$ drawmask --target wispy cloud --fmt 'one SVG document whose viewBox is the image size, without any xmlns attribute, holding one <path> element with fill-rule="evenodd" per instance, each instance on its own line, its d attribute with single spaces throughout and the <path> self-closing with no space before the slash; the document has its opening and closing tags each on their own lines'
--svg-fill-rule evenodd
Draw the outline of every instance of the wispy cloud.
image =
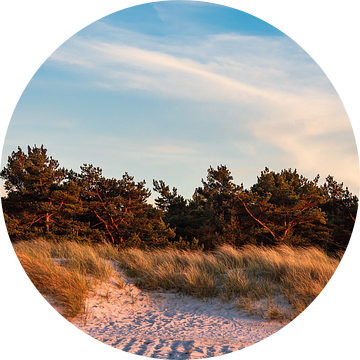
<svg viewBox="0 0 360 360">
<path fill-rule="evenodd" d="M 225 34 L 207 37 L 201 42 L 192 43 L 183 41 L 170 43 L 168 39 L 162 41 L 127 31 L 127 35 L 133 39 L 133 46 L 128 38 L 126 43 L 114 35 L 112 41 L 89 40 L 80 36 L 71 40 L 53 54 L 50 59 L 54 65 L 71 67 L 74 71 L 85 72 L 89 79 L 87 84 L 111 91 L 131 91 L 147 93 L 157 97 L 183 99 L 187 101 L 227 105 L 233 116 L 228 119 L 219 119 L 228 131 L 237 132 L 243 136 L 246 132 L 258 142 L 266 143 L 281 151 L 284 159 L 291 159 L 292 167 L 298 167 L 300 171 L 319 172 L 326 174 L 331 172 L 357 189 L 358 177 L 358 164 L 355 145 L 350 124 L 342 104 L 331 84 L 315 63 L 295 44 L 286 38 L 266 38 L 233 34 Z M 162 148 L 163 153 L 176 152 L 176 148 Z M 342 134 L 342 141 L 335 140 L 333 134 Z M 113 29 L 113 33 L 121 32 L 121 29 Z M 254 142 L 251 152 L 257 146 Z"/>
<path fill-rule="evenodd" d="M 295 127 L 300 121 L 308 132 L 318 131 L 322 133 L 343 130 L 350 127 L 349 121 L 345 118 L 341 103 L 335 95 L 307 86 L 297 86 L 291 85 L 292 78 L 284 72 L 279 75 L 283 89 L 279 89 L 278 80 L 273 69 L 267 70 L 255 63 L 252 67 L 248 65 L 244 66 L 237 62 L 229 65 L 230 59 L 219 58 L 211 59 L 205 64 L 188 58 L 181 58 L 157 51 L 144 50 L 139 48 L 121 44 L 114 44 L 76 40 L 71 48 L 61 49 L 53 55 L 51 59 L 63 63 L 80 65 L 83 71 L 90 71 L 93 84 L 108 90 L 119 91 L 134 90 L 146 92 L 160 96 L 186 99 L 192 101 L 227 103 L 237 109 L 248 109 L 249 114 L 246 121 L 264 121 L 281 125 L 294 123 Z M 252 77 L 259 78 L 263 73 L 263 79 L 257 87 Z M 267 81 L 266 87 L 262 84 Z"/>
<path fill-rule="evenodd" d="M 254 70 L 258 73 L 255 66 L 245 68 L 240 74 L 241 62 L 229 65 L 230 59 L 219 58 L 211 59 L 205 64 L 187 57 L 179 57 L 158 51 L 151 51 L 128 45 L 99 42 L 93 42 L 77 39 L 72 42 L 70 47 L 66 47 L 55 52 L 50 59 L 71 65 L 77 65 L 84 70 L 91 70 L 94 76 L 101 76 L 105 82 L 112 86 L 116 91 L 130 86 L 148 90 L 147 85 L 152 84 L 151 89 L 175 96 L 201 100 L 211 100 L 216 99 L 229 102 L 240 101 L 250 101 L 253 96 L 261 99 L 272 101 L 277 97 L 284 95 L 273 89 L 264 90 L 260 87 L 241 80 L 245 71 Z M 245 80 L 249 80 L 249 74 L 246 74 Z M 130 80 L 124 83 L 120 80 Z"/>
</svg>

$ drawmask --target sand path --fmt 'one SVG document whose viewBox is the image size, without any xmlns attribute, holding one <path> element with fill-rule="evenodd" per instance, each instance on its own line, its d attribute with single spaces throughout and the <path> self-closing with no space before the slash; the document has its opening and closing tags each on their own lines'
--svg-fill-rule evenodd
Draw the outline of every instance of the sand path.
<svg viewBox="0 0 360 360">
<path fill-rule="evenodd" d="M 124 289 L 120 289 L 113 284 L 104 284 L 87 300 L 88 316 L 74 319 L 72 323 L 86 333 L 104 343 L 124 351 L 148 357 L 167 359 L 195 359 L 206 358 L 224 354 L 238 350 L 251 345 L 267 337 L 282 328 L 285 324 L 275 321 L 269 322 L 263 319 L 249 316 L 240 312 L 230 304 L 225 304 L 219 299 L 213 299 L 206 301 L 183 295 L 169 292 L 142 291 L 132 283 L 128 283 Z"/>
</svg>

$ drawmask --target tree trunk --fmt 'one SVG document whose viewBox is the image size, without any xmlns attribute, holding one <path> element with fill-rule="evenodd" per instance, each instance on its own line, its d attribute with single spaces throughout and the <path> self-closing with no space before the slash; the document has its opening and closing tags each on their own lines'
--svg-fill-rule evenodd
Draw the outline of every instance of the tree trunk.
<svg viewBox="0 0 360 360">
<path fill-rule="evenodd" d="M 49 213 L 46 213 L 46 223 L 45 227 L 46 233 L 50 233 L 49 232 L 50 216 Z"/>
<path fill-rule="evenodd" d="M 250 216 L 257 222 L 266 229 L 268 230 L 275 240 L 276 242 L 280 242 L 279 241 L 275 234 L 263 223 L 252 214 L 247 207 L 244 201 L 238 196 L 238 198 L 242 203 L 245 209 Z"/>
</svg>

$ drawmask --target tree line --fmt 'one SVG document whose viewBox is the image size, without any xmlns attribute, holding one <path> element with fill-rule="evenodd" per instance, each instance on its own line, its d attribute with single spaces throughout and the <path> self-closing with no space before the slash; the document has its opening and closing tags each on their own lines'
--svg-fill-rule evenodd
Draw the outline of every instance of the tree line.
<svg viewBox="0 0 360 360">
<path fill-rule="evenodd" d="M 0 173 L 7 196 L 2 197 L 3 211 L 8 232 L 12 241 L 29 239 L 41 236 L 50 240 L 65 239 L 77 241 L 98 242 L 108 241 L 120 247 L 138 247 L 142 248 L 173 247 L 184 249 L 211 249 L 227 243 L 238 247 L 246 244 L 269 245 L 318 246 L 329 252 L 344 251 L 350 238 L 357 212 L 358 198 L 329 174 L 324 185 L 319 185 L 319 175 L 313 180 L 309 180 L 292 169 L 283 170 L 278 173 L 265 168 L 258 177 L 256 183 L 248 189 L 234 183 L 231 173 L 225 165 L 208 168 L 206 179 L 202 179 L 200 187 L 196 188 L 192 199 L 186 199 L 180 195 L 175 187 L 171 188 L 161 180 L 153 180 L 153 189 L 158 195 L 154 206 L 148 203 L 151 192 L 144 181 L 137 182 L 127 172 L 119 179 L 103 177 L 101 168 L 88 164 L 80 165 L 80 173 L 60 167 L 59 162 L 48 155 L 45 147 L 28 147 L 26 154 L 20 147 L 9 156 L 7 164 Z"/>
</svg>

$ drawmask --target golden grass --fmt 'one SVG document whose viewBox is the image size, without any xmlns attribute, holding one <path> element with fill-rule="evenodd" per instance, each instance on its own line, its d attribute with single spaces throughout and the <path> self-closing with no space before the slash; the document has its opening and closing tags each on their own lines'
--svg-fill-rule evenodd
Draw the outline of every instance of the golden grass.
<svg viewBox="0 0 360 360">
<path fill-rule="evenodd" d="M 64 317 L 71 318 L 85 311 L 85 300 L 88 293 L 91 290 L 99 283 L 113 277 L 117 279 L 118 284 L 121 286 L 122 282 L 111 262 L 103 258 L 98 255 L 96 249 L 88 245 L 82 245 L 72 242 L 52 243 L 41 240 L 37 240 L 15 243 L 14 248 L 19 260 L 25 271 L 36 288 L 44 295 L 49 295 L 65 309 Z"/>
<path fill-rule="evenodd" d="M 314 248 L 293 248 L 285 245 L 273 248 L 259 247 L 251 245 L 238 249 L 228 246 L 222 246 L 212 252 L 188 251 L 169 249 L 146 251 L 135 249 L 119 250 L 110 244 L 93 246 L 70 242 L 52 243 L 38 240 L 14 244 L 15 250 L 23 267 L 34 284 L 42 293 L 51 295 L 67 308 L 67 317 L 74 316 L 83 310 L 85 296 L 97 283 L 117 276 L 120 287 L 124 284 L 114 268 L 115 263 L 141 288 L 153 290 L 157 289 L 174 290 L 190 295 L 202 298 L 220 296 L 225 301 L 235 301 L 239 307 L 253 313 L 272 319 L 293 318 L 303 311 L 318 295 L 330 279 L 338 265 L 339 260 L 328 256 L 321 250 Z"/>
<path fill-rule="evenodd" d="M 230 246 L 224 246 L 211 253 L 201 252 L 188 252 L 177 250 L 160 250 L 149 252 L 133 249 L 122 251 L 116 255 L 120 266 L 124 269 L 127 276 L 135 278 L 138 286 L 143 288 L 154 289 L 176 290 L 191 295 L 203 298 L 221 296 L 225 300 L 237 299 L 240 308 L 254 309 L 250 312 L 261 313 L 266 317 L 273 318 L 293 318 L 303 311 L 316 297 L 322 290 L 329 280 L 339 264 L 339 260 L 328 256 L 321 250 L 313 247 L 309 248 L 294 248 L 287 246 L 282 246 L 271 248 L 249 245 L 237 250 Z M 286 298 L 292 310 L 283 309 L 273 300 L 280 297 Z M 261 306 L 259 311 L 255 311 L 257 301 L 266 300 L 265 310 Z"/>
</svg>

